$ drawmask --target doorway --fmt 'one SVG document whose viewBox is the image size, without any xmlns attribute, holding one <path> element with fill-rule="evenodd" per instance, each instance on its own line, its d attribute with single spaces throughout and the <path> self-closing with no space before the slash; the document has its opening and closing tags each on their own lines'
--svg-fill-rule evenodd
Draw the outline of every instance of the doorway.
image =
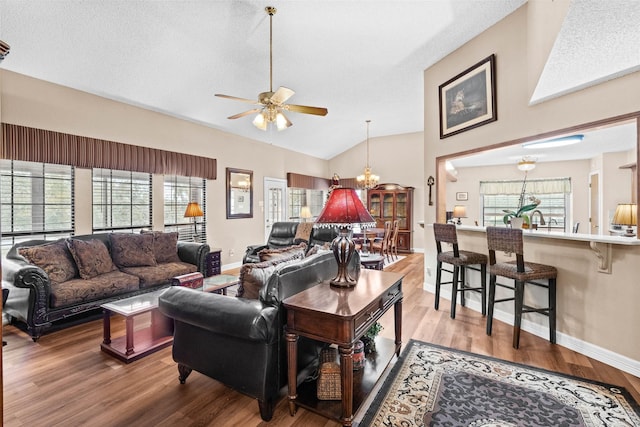
<svg viewBox="0 0 640 427">
<path fill-rule="evenodd" d="M 264 223 L 265 235 L 264 242 L 268 241 L 273 223 L 285 220 L 287 209 L 287 182 L 285 179 L 271 178 L 264 177 Z"/>
</svg>

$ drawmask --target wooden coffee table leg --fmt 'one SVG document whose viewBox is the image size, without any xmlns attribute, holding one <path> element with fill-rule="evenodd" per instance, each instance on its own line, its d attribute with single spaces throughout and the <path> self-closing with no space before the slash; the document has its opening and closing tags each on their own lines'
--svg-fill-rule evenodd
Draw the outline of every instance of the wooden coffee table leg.
<svg viewBox="0 0 640 427">
<path fill-rule="evenodd" d="M 125 354 L 128 356 L 134 353 L 134 340 L 133 321 L 134 317 L 129 315 L 126 319 L 126 350 Z"/>
<path fill-rule="evenodd" d="M 111 343 L 110 328 L 110 315 L 111 315 L 110 311 L 105 309 L 104 311 L 103 309 L 103 343 L 105 344 L 109 344 Z"/>
</svg>

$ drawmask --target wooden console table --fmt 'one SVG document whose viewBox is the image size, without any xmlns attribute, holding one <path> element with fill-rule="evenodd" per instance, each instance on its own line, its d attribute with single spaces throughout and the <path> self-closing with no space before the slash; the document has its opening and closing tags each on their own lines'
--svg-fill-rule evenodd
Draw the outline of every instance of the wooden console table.
<svg viewBox="0 0 640 427">
<path fill-rule="evenodd" d="M 288 362 L 288 391 L 290 415 L 295 415 L 297 405 L 330 418 L 337 420 L 347 427 L 352 425 L 353 415 L 365 400 L 394 354 L 399 357 L 401 346 L 402 310 L 402 273 L 362 269 L 356 286 L 352 288 L 333 288 L 326 282 L 285 299 L 283 303 L 287 311 L 287 322 L 286 331 Z M 317 401 L 316 396 L 316 382 L 307 382 L 297 387 L 297 344 L 298 336 L 303 336 L 324 342 L 338 345 L 341 370 L 342 401 Z M 383 342 L 377 344 L 379 356 L 374 367 L 366 365 L 363 371 L 358 371 L 354 382 L 353 359 L 353 347 L 355 342 L 392 307 L 394 307 L 395 321 L 395 341 L 391 343 L 392 351 L 387 351 Z"/>
</svg>

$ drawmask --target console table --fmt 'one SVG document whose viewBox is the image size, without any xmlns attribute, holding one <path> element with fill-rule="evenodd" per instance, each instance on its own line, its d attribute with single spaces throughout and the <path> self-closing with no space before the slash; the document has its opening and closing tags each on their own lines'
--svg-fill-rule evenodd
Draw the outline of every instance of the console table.
<svg viewBox="0 0 640 427">
<path fill-rule="evenodd" d="M 373 388 L 384 369 L 395 355 L 399 357 L 401 346 L 402 312 L 402 273 L 362 269 L 357 284 L 352 288 L 336 288 L 329 285 L 328 281 L 287 298 L 283 302 L 287 312 L 286 334 L 288 361 L 288 393 L 290 414 L 295 416 L 296 406 L 300 406 L 329 418 L 340 421 L 344 426 L 351 426 L 354 414 L 359 408 Z M 306 382 L 297 387 L 297 346 L 298 336 L 303 336 L 331 344 L 337 344 L 340 356 L 342 401 L 317 401 L 316 396 L 316 382 Z M 354 377 L 353 364 L 353 344 L 377 321 L 392 307 L 394 307 L 395 333 L 395 341 L 381 339 L 377 344 L 375 364 L 370 363 Z"/>
</svg>

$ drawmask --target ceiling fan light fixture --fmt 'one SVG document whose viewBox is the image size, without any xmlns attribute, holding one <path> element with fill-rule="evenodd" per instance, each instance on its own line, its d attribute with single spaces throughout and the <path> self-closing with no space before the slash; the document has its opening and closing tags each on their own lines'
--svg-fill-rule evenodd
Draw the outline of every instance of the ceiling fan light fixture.
<svg viewBox="0 0 640 427">
<path fill-rule="evenodd" d="M 267 120 L 264 114 L 264 112 L 259 112 L 256 116 L 252 122 L 254 126 L 261 130 L 266 131 L 267 127 Z"/>
<path fill-rule="evenodd" d="M 530 159 L 526 158 L 523 158 L 523 159 L 519 161 L 517 166 L 518 170 L 526 172 L 533 170 L 536 166 L 536 164 L 535 160 Z"/>
<path fill-rule="evenodd" d="M 278 131 L 284 130 L 290 126 L 290 122 L 287 119 L 282 112 L 277 112 L 276 115 L 275 120 Z"/>
<path fill-rule="evenodd" d="M 323 116 L 327 115 L 328 111 L 326 108 L 301 105 L 285 104 L 286 101 L 295 94 L 294 90 L 280 86 L 274 93 L 273 88 L 273 16 L 278 10 L 272 6 L 266 6 L 265 10 L 269 16 L 269 91 L 259 93 L 257 101 L 223 94 L 216 93 L 215 96 L 257 105 L 258 107 L 251 110 L 229 116 L 228 119 L 237 119 L 258 112 L 258 114 L 253 121 L 253 125 L 265 132 L 270 122 L 280 131 L 292 126 L 291 121 L 283 114 L 283 110 L 299 113 Z"/>
</svg>

